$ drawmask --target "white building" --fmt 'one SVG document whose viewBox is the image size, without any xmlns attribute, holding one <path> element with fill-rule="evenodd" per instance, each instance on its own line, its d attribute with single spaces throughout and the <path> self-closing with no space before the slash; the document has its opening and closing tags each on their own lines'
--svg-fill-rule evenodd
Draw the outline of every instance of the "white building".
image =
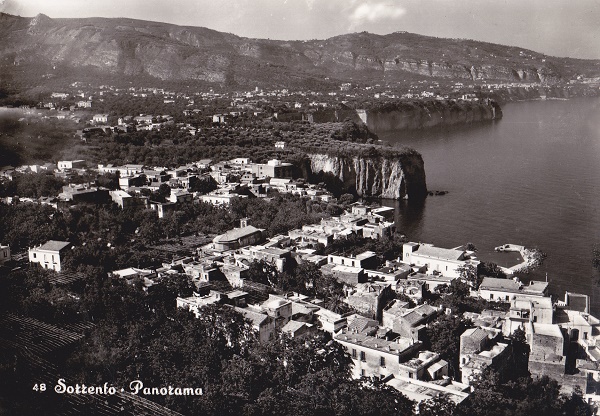
<svg viewBox="0 0 600 416">
<path fill-rule="evenodd" d="M 57 168 L 62 171 L 66 170 L 75 169 L 80 169 L 85 167 L 85 161 L 83 160 L 74 160 L 70 161 L 58 161 Z"/>
<path fill-rule="evenodd" d="M 92 121 L 95 123 L 107 123 L 108 121 L 108 114 L 95 114 L 93 117 Z"/>
<path fill-rule="evenodd" d="M 417 266 L 427 266 L 426 274 L 440 274 L 447 277 L 460 277 L 459 268 L 468 265 L 478 266 L 479 262 L 472 253 L 461 249 L 449 249 L 436 247 L 430 244 L 423 244 L 411 242 L 403 245 L 403 261 L 409 264 L 413 264 Z"/>
<path fill-rule="evenodd" d="M 0 243 L 0 265 L 1 265 L 9 261 L 10 261 L 11 257 L 10 246 L 8 245 L 1 245 Z"/>
<path fill-rule="evenodd" d="M 69 248 L 70 242 L 50 240 L 44 244 L 28 250 L 30 263 L 38 263 L 44 268 L 57 271 L 61 271 L 61 256 L 64 256 L 65 251 Z"/>
</svg>

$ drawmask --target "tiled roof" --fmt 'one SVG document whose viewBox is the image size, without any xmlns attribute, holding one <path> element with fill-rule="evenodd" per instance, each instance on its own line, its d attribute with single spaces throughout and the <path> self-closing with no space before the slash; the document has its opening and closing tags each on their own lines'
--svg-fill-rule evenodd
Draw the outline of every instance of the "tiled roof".
<svg viewBox="0 0 600 416">
<path fill-rule="evenodd" d="M 213 240 L 215 243 L 220 242 L 228 242 L 235 241 L 239 239 L 253 234 L 262 231 L 250 225 L 245 227 L 232 229 L 223 234 L 218 236 Z"/>
<path fill-rule="evenodd" d="M 59 251 L 70 245 L 70 242 L 51 240 L 49 240 L 49 241 L 42 245 L 37 249 L 41 250 L 54 251 Z"/>
<path fill-rule="evenodd" d="M 429 246 L 421 246 L 415 253 L 418 255 L 424 256 L 446 260 L 459 260 L 462 255 L 463 255 L 463 251 L 456 250 Z"/>
</svg>

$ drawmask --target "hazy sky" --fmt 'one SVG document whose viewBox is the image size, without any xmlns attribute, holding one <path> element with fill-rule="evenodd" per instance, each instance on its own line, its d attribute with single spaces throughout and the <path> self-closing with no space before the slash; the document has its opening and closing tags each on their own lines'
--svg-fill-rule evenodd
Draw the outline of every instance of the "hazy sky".
<svg viewBox="0 0 600 416">
<path fill-rule="evenodd" d="M 42 12 L 51 17 L 126 17 L 167 22 L 182 25 L 202 26 L 247 37 L 279 39 L 321 39 L 349 32 L 365 31 L 384 34 L 402 30 L 432 36 L 472 39 L 519 46 L 552 55 L 600 59 L 600 0 L 210 0 L 0 0 L 0 11 L 30 17 Z"/>
</svg>

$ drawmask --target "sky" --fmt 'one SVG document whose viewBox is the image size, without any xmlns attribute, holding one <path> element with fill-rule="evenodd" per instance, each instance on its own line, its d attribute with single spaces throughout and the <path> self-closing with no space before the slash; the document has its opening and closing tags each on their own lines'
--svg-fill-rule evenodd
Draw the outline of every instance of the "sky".
<svg viewBox="0 0 600 416">
<path fill-rule="evenodd" d="M 201 26 L 246 37 L 292 40 L 322 39 L 346 33 L 366 31 L 381 34 L 404 31 L 439 37 L 472 39 L 521 47 L 550 55 L 579 58 L 600 59 L 600 0 L 170 0 L 0 0 L 0 11 L 30 17 L 42 12 L 51 17 L 125 17 L 166 22 L 180 25 Z"/>
</svg>

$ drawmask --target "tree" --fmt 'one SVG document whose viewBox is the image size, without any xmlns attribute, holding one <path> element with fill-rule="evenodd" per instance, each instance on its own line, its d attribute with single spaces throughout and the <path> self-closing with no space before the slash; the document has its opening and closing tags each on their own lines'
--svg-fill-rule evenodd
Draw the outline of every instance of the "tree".
<svg viewBox="0 0 600 416">
<path fill-rule="evenodd" d="M 476 266 L 470 264 L 466 264 L 457 268 L 457 272 L 459 273 L 460 278 L 467 282 L 475 290 L 477 290 L 482 280 L 478 274 Z"/>
<path fill-rule="evenodd" d="M 348 193 L 344 193 L 346 194 L 341 195 L 339 199 L 339 204 L 345 207 L 346 207 L 353 203 L 355 198 L 354 199 L 354 195 Z"/>
<path fill-rule="evenodd" d="M 191 187 L 190 186 L 190 191 L 194 192 L 198 192 L 202 194 L 206 194 L 215 190 L 218 188 L 218 184 L 213 177 L 206 175 L 208 176 L 203 176 L 194 181 Z"/>
<path fill-rule="evenodd" d="M 419 416 L 453 416 L 456 409 L 456 405 L 448 396 L 444 394 L 439 395 L 434 397 L 433 398 L 421 401 L 418 406 L 418 412 Z"/>
<path fill-rule="evenodd" d="M 528 370 L 528 366 L 530 347 L 527 342 L 525 333 L 523 329 L 517 328 L 511 336 L 511 342 L 513 353 L 513 366 L 511 366 L 511 373 L 509 378 L 514 379 L 522 377 L 528 377 L 530 374 Z"/>
<path fill-rule="evenodd" d="M 593 245 L 592 252 L 592 264 L 596 270 L 600 271 L 600 243 L 596 243 Z"/>
<path fill-rule="evenodd" d="M 247 274 L 249 280 L 259 283 L 272 286 L 277 288 L 279 273 L 276 267 L 272 264 L 264 260 L 259 260 L 257 261 L 253 261 L 250 265 Z"/>
<path fill-rule="evenodd" d="M 474 243 L 469 242 L 465 245 L 466 250 L 475 252 L 479 251 L 478 250 Z"/>
<path fill-rule="evenodd" d="M 466 330 L 473 326 L 471 321 L 458 316 L 449 315 L 445 315 L 426 328 L 424 345 L 435 352 L 439 353 L 442 358 L 448 361 L 450 369 L 453 375 L 458 375 L 459 363 L 460 336 Z"/>
<path fill-rule="evenodd" d="M 165 183 L 164 183 L 160 185 L 158 190 L 153 194 L 153 199 L 157 202 L 165 202 L 168 197 L 170 196 L 171 192 L 171 188 Z"/>
<path fill-rule="evenodd" d="M 507 278 L 506 274 L 497 264 L 489 262 L 481 262 L 477 267 L 477 272 L 478 276 L 485 276 L 497 278 Z"/>
</svg>

